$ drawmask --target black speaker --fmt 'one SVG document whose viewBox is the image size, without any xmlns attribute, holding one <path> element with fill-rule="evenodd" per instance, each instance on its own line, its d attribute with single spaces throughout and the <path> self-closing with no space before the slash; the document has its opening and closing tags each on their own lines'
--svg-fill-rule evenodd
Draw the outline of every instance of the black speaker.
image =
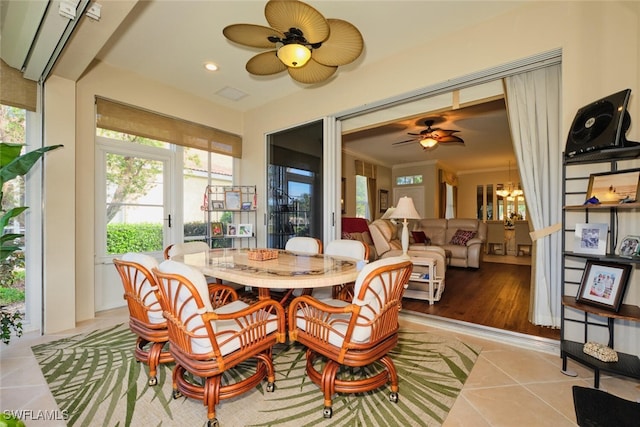
<svg viewBox="0 0 640 427">
<path fill-rule="evenodd" d="M 608 150 L 639 145 L 635 142 L 627 141 L 625 135 L 630 125 L 630 118 L 627 107 L 631 92 L 629 88 L 596 101 L 579 109 L 573 121 L 567 140 L 565 150 L 565 158 L 581 157 L 587 153 L 601 152 L 604 156 L 611 154 Z"/>
</svg>

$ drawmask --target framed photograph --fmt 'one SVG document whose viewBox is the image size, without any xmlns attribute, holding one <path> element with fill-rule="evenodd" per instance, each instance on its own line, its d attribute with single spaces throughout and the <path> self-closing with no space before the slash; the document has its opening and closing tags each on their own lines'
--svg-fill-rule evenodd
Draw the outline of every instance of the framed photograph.
<svg viewBox="0 0 640 427">
<path fill-rule="evenodd" d="M 636 257 L 640 256 L 640 236 L 625 236 L 620 245 L 619 250 L 619 255 L 626 257 Z"/>
<path fill-rule="evenodd" d="M 224 209 L 224 201 L 222 200 L 211 200 L 210 203 L 210 210 L 220 210 Z"/>
<path fill-rule="evenodd" d="M 639 200 L 640 169 L 634 169 L 621 172 L 609 172 L 605 173 L 591 174 L 587 194 L 587 200 L 595 196 L 601 204 L 613 204 L 634 202 Z"/>
<path fill-rule="evenodd" d="M 226 235 L 229 236 L 237 236 L 237 230 L 238 228 L 237 224 L 235 224 L 229 223 L 228 225 L 227 223 Z"/>
<path fill-rule="evenodd" d="M 251 224 L 239 224 L 238 227 L 238 232 L 237 236 L 240 237 L 249 237 L 253 236 L 253 225 Z"/>
<path fill-rule="evenodd" d="M 224 233 L 224 229 L 223 224 L 222 222 L 212 222 L 210 226 L 211 226 L 211 236 L 214 237 L 223 237 Z"/>
<path fill-rule="evenodd" d="M 576 253 L 582 254 L 605 255 L 606 251 L 607 234 L 608 230 L 608 224 L 604 223 L 588 223 L 586 224 L 576 224 L 575 229 L 574 245 L 573 252 Z"/>
<path fill-rule="evenodd" d="M 244 210 L 251 210 L 252 208 L 252 202 L 242 202 L 241 209 Z"/>
<path fill-rule="evenodd" d="M 626 289 L 632 265 L 588 260 L 585 267 L 578 293 L 576 298 L 577 302 L 597 306 L 617 312 L 619 309 Z"/>
<path fill-rule="evenodd" d="M 224 201 L 226 209 L 231 210 L 241 210 L 241 190 L 232 190 L 230 191 L 225 191 L 225 199 Z"/>
<path fill-rule="evenodd" d="M 380 213 L 385 213 L 389 206 L 388 191 L 386 190 L 380 189 L 382 190 L 379 190 L 379 195 Z"/>
</svg>

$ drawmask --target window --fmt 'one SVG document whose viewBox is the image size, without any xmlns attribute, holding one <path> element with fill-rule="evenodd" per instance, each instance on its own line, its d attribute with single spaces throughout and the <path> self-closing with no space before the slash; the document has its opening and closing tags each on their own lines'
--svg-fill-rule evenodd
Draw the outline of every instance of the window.
<svg viewBox="0 0 640 427">
<path fill-rule="evenodd" d="M 421 175 L 414 175 L 410 176 L 401 176 L 396 178 L 396 184 L 399 185 L 403 185 L 422 184 L 423 182 L 423 176 Z"/>
<path fill-rule="evenodd" d="M 369 207 L 370 203 L 369 198 L 368 181 L 367 177 L 360 175 L 356 175 L 356 217 L 365 218 L 371 220 L 370 215 L 370 211 Z"/>
<path fill-rule="evenodd" d="M 204 193 L 208 184 L 229 185 L 232 181 L 233 157 L 189 147 L 181 147 L 164 142 L 98 128 L 97 166 L 100 176 L 96 179 L 101 187 L 97 192 L 97 206 L 103 206 L 102 210 L 97 213 L 101 230 L 97 237 L 98 253 L 102 255 L 122 254 L 130 251 L 143 252 L 161 252 L 168 243 L 174 241 L 204 240 L 207 236 L 203 208 Z"/>
</svg>

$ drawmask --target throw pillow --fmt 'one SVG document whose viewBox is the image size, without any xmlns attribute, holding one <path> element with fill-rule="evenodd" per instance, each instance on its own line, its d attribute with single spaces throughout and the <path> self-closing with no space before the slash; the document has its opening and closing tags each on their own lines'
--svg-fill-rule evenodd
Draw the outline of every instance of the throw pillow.
<svg viewBox="0 0 640 427">
<path fill-rule="evenodd" d="M 465 246 L 469 240 L 475 237 L 476 233 L 475 231 L 463 230 L 458 229 L 455 233 L 450 242 L 449 243 L 454 245 L 458 245 Z"/>
<path fill-rule="evenodd" d="M 342 232 L 342 239 L 349 240 L 357 240 L 348 232 Z"/>
<path fill-rule="evenodd" d="M 424 231 L 412 231 L 412 236 L 414 240 L 414 242 L 418 244 L 422 243 L 426 245 L 430 245 L 431 243 L 431 239 L 425 235 Z"/>
</svg>

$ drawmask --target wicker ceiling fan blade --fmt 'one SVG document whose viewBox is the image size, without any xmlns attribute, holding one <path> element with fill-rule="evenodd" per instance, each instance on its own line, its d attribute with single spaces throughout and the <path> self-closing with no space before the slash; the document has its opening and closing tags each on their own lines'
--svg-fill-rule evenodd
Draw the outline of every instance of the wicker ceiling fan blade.
<svg viewBox="0 0 640 427">
<path fill-rule="evenodd" d="M 317 43 L 322 42 L 329 37 L 330 29 L 328 22 L 321 13 L 311 6 L 299 1 L 283 0 L 270 0 L 265 7 L 265 16 L 271 27 L 282 32 L 288 32 L 292 27 L 301 30 L 306 40 L 310 43 Z"/>
<path fill-rule="evenodd" d="M 250 73 L 256 75 L 270 75 L 279 73 L 289 68 L 279 60 L 275 50 L 258 54 L 251 58 L 246 65 L 246 70 Z"/>
<path fill-rule="evenodd" d="M 436 136 L 437 137 L 444 137 L 453 135 L 455 133 L 460 132 L 457 130 L 451 130 L 441 129 L 437 128 L 439 129 L 433 129 L 432 135 Z"/>
<path fill-rule="evenodd" d="M 440 143 L 459 143 L 464 144 L 464 140 L 458 137 L 453 135 L 448 135 L 450 136 L 446 136 L 439 138 L 436 140 Z"/>
<path fill-rule="evenodd" d="M 330 35 L 322 44 L 319 48 L 312 51 L 312 57 L 318 62 L 325 65 L 334 66 L 341 66 L 352 62 L 359 57 L 362 52 L 364 46 L 364 42 L 361 34 L 357 28 L 349 22 L 338 19 L 328 19 L 330 30 Z"/>
<path fill-rule="evenodd" d="M 298 68 L 289 68 L 288 71 L 291 77 L 298 82 L 307 84 L 323 82 L 332 76 L 337 70 L 337 66 L 329 66 L 318 63 L 312 57 L 305 66 Z"/>
<path fill-rule="evenodd" d="M 412 142 L 416 142 L 416 141 L 415 137 L 414 139 L 412 139 L 396 142 L 391 144 L 394 145 L 400 145 Z"/>
<path fill-rule="evenodd" d="M 223 35 L 228 39 L 233 42 L 252 47 L 261 48 L 274 48 L 275 43 L 268 40 L 268 37 L 273 36 L 280 38 L 284 37 L 283 33 L 275 29 L 264 26 L 249 24 L 234 24 L 228 26 L 223 29 Z"/>
</svg>

